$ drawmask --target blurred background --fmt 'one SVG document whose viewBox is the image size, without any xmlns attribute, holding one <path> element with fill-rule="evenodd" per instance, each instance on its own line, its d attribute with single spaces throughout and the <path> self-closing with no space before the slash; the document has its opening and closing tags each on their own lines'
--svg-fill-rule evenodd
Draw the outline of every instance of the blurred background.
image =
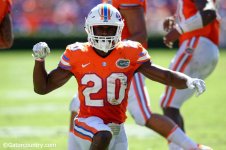
<svg viewBox="0 0 226 150">
<path fill-rule="evenodd" d="M 28 38 L 42 38 L 57 39 L 63 42 L 68 38 L 72 41 L 76 41 L 75 37 L 79 40 L 87 36 L 84 31 L 84 22 L 88 12 L 95 5 L 101 2 L 101 0 L 40 0 L 13 0 L 13 7 L 12 11 L 15 39 L 14 49 L 19 47 L 29 45 L 21 44 L 21 38 L 25 39 Z M 172 15 L 175 11 L 177 0 L 148 0 L 147 19 L 147 28 L 149 35 L 150 39 L 149 43 L 150 47 L 155 46 L 159 47 L 163 44 L 161 43 L 156 44 L 155 39 L 160 39 L 164 33 L 162 26 L 163 19 L 167 17 Z M 221 47 L 226 47 L 226 25 L 226 0 L 218 0 L 218 10 L 221 17 L 222 24 L 221 29 Z M 64 44 L 64 46 L 68 44 L 63 43 L 60 47 Z M 162 42 L 160 41 L 157 40 L 157 42 Z M 48 32 L 50 34 L 45 34 Z M 19 39 L 19 43 L 17 42 Z"/>
</svg>

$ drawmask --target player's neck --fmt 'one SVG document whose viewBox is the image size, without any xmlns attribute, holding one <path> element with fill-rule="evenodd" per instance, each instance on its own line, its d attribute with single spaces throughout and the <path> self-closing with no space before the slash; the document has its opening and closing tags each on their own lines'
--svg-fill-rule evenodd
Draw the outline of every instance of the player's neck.
<svg viewBox="0 0 226 150">
<path fill-rule="evenodd" d="M 111 50 L 106 53 L 93 47 L 93 48 L 97 55 L 101 56 L 102 57 L 106 57 L 113 51 Z"/>
</svg>

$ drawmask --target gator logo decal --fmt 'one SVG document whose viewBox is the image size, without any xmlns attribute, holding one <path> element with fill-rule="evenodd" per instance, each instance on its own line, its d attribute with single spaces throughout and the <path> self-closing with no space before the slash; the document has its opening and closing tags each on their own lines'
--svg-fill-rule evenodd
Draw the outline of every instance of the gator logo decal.
<svg viewBox="0 0 226 150">
<path fill-rule="evenodd" d="M 187 52 L 185 53 L 192 54 L 194 50 L 193 49 L 188 47 L 188 49 L 187 47 L 185 51 Z"/>
<path fill-rule="evenodd" d="M 130 64 L 130 60 L 126 59 L 118 59 L 116 62 L 116 66 L 119 68 L 127 68 Z"/>
</svg>

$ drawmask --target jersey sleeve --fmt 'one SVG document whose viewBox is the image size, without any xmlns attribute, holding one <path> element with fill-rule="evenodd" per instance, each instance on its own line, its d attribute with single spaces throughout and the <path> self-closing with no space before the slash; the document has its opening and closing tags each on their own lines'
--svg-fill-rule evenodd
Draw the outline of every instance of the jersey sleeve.
<svg viewBox="0 0 226 150">
<path fill-rule="evenodd" d="M 141 64 L 147 61 L 150 61 L 151 58 L 148 52 L 145 48 L 140 45 L 140 49 L 141 49 L 138 56 L 137 63 L 137 64 Z"/>
<path fill-rule="evenodd" d="M 123 43 L 123 47 L 127 49 L 126 50 L 127 55 L 131 60 L 131 64 L 134 68 L 135 66 L 135 71 L 138 67 L 139 69 L 139 66 L 148 61 L 151 61 L 151 58 L 147 50 L 138 42 L 128 40 L 126 41 L 121 42 Z"/>
<path fill-rule="evenodd" d="M 147 61 L 150 61 L 151 58 L 147 50 L 143 47 L 141 43 L 135 41 L 127 40 L 128 41 L 124 41 L 124 43 L 123 43 L 125 47 L 126 47 L 130 50 L 133 50 L 131 51 L 130 51 L 129 55 L 133 55 L 132 56 L 134 60 L 135 58 L 136 64 L 141 64 Z"/>
<path fill-rule="evenodd" d="M 63 69 L 68 70 L 70 71 L 72 68 L 71 64 L 70 63 L 70 57 L 71 59 L 70 54 L 71 53 L 70 50 L 69 51 L 68 46 L 65 51 L 62 55 L 59 63 L 58 66 Z"/>
<path fill-rule="evenodd" d="M 139 68 L 142 64 L 148 61 L 151 61 L 151 58 L 147 50 L 138 42 L 130 42 L 130 46 L 134 48 L 134 53 L 136 54 L 133 54 L 133 58 L 134 62 L 133 60 L 134 64 L 133 62 L 134 65 L 132 65 L 136 68 L 135 69 Z"/>
<path fill-rule="evenodd" d="M 84 48 L 84 43 L 77 42 L 72 44 L 71 44 L 67 46 L 65 51 L 61 57 L 60 61 L 58 66 L 62 68 L 63 69 L 67 70 L 72 71 L 76 66 L 78 59 L 80 59 L 80 54 L 82 54 L 78 52 L 84 51 L 85 47 Z"/>
</svg>

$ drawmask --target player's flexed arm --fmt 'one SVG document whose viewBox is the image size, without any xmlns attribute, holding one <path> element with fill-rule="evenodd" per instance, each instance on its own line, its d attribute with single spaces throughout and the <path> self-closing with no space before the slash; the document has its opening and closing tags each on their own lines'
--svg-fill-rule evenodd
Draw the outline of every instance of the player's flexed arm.
<svg viewBox="0 0 226 150">
<path fill-rule="evenodd" d="M 46 94 L 63 85 L 69 80 L 72 75 L 73 74 L 69 71 L 62 69 L 59 67 L 53 70 L 49 73 L 46 72 L 44 59 L 50 52 L 50 50 L 48 46 L 45 42 L 40 42 L 33 46 L 33 56 L 35 59 L 35 64 L 33 73 L 33 77 L 34 91 L 39 94 Z"/>
<path fill-rule="evenodd" d="M 135 5 L 131 6 L 120 5 L 119 10 L 122 15 L 123 16 L 124 16 L 130 35 L 129 37 L 122 37 L 127 39 L 125 40 L 130 40 L 137 41 L 144 45 L 146 45 L 147 41 L 147 32 L 146 28 L 145 21 L 144 9 L 143 7 L 139 5 Z M 133 24 L 134 25 L 129 25 L 129 24 Z"/>
<path fill-rule="evenodd" d="M 172 86 L 178 89 L 183 89 L 187 88 L 192 89 L 196 89 L 198 95 L 202 94 L 205 90 L 205 83 L 203 80 L 195 78 L 192 78 L 182 73 L 177 72 L 170 70 L 164 68 L 153 64 L 149 61 L 147 62 L 146 62 L 139 67 L 137 71 L 141 72 L 143 74 L 148 78 L 155 81 L 168 85 Z"/>
<path fill-rule="evenodd" d="M 182 34 L 196 30 L 201 28 L 211 23 L 217 17 L 216 12 L 215 3 L 214 5 L 214 0 L 193 0 L 194 3 L 197 10 L 198 10 L 196 14 L 184 20 L 180 20 L 180 19 L 184 17 L 178 16 L 177 16 L 179 20 L 177 20 L 180 22 L 175 23 L 175 21 L 174 17 L 170 17 L 165 20 L 163 24 L 163 26 L 164 30 L 168 32 L 166 36 L 164 37 L 164 41 L 165 45 L 171 48 L 172 48 L 173 44 L 180 36 Z M 176 14 L 179 15 L 181 14 Z"/>
</svg>

